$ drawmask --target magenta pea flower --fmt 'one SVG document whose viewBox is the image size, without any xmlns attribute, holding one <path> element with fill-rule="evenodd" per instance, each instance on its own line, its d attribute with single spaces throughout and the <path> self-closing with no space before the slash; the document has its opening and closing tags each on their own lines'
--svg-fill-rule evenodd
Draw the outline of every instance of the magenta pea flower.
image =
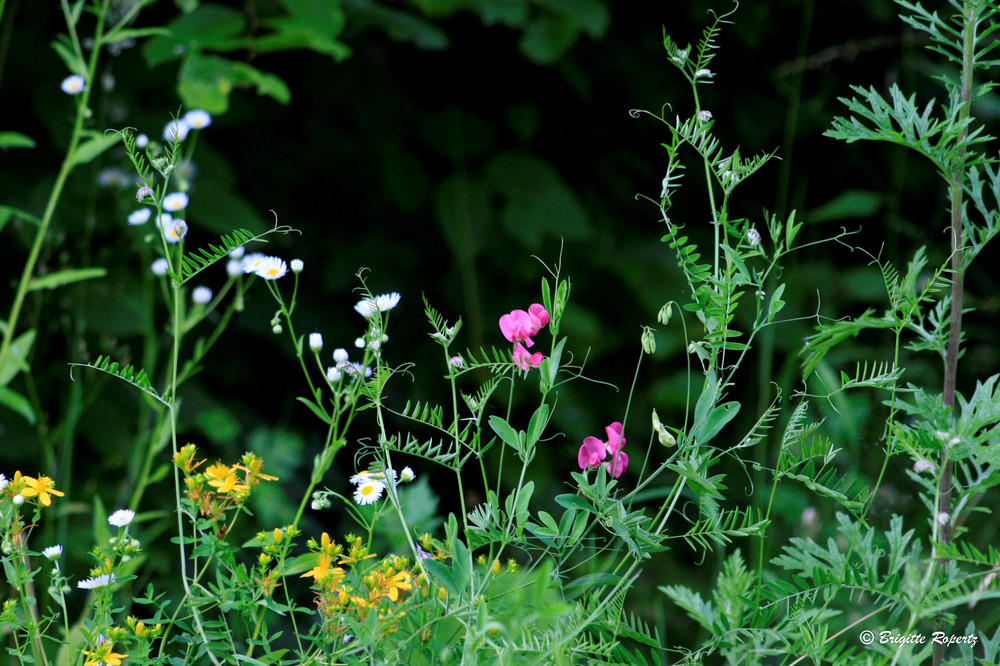
<svg viewBox="0 0 1000 666">
<path fill-rule="evenodd" d="M 531 305 L 528 311 L 518 309 L 502 316 L 499 321 L 500 328 L 506 339 L 511 342 L 522 343 L 527 347 L 531 347 L 534 343 L 532 339 L 543 327 L 549 323 L 550 318 L 548 313 L 542 305 L 536 303 Z"/>
<path fill-rule="evenodd" d="M 530 355 L 525 347 L 521 342 L 517 342 L 514 347 L 513 354 L 513 361 L 522 370 L 528 370 L 532 367 L 538 367 L 544 359 L 543 355 L 540 351 Z"/>
<path fill-rule="evenodd" d="M 607 451 L 605 443 L 596 437 L 588 436 L 583 442 L 578 454 L 578 463 L 581 469 L 599 465 L 606 457 Z"/>
<path fill-rule="evenodd" d="M 593 436 L 586 437 L 578 453 L 578 464 L 582 470 L 602 464 L 614 478 L 618 478 L 626 471 L 629 461 L 628 455 L 622 450 L 627 440 L 622 435 L 622 423 L 617 421 L 606 427 L 607 443 Z M 610 456 L 610 460 L 604 461 Z"/>
</svg>

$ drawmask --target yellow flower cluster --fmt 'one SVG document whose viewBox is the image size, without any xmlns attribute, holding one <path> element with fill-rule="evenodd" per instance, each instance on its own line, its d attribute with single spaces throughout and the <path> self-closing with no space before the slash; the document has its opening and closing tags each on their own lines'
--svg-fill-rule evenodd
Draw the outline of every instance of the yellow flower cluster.
<svg viewBox="0 0 1000 666">
<path fill-rule="evenodd" d="M 262 473 L 263 460 L 251 452 L 244 454 L 240 463 L 229 466 L 218 462 L 200 471 L 198 470 L 207 460 L 196 460 L 197 448 L 191 443 L 180 449 L 174 456 L 173 461 L 185 476 L 185 492 L 188 498 L 197 508 L 200 515 L 210 517 L 215 520 L 223 519 L 228 510 L 245 502 L 253 488 L 262 481 L 277 480 L 277 477 Z"/>
<path fill-rule="evenodd" d="M 370 553 L 360 537 L 348 534 L 345 538 L 346 547 L 331 540 L 329 534 L 323 533 L 319 542 L 311 539 L 308 546 L 317 555 L 316 565 L 301 576 L 314 579 L 312 588 L 316 594 L 317 609 L 323 620 L 323 630 L 329 640 L 345 631 L 344 615 L 351 614 L 360 622 L 365 622 L 372 611 L 377 614 L 380 633 L 386 634 L 394 631 L 397 619 L 405 613 L 399 606 L 404 600 L 404 594 L 413 592 L 415 587 L 426 591 L 427 586 L 422 575 L 414 572 L 407 557 L 389 556 L 367 567 L 363 564 L 377 555 Z"/>
<path fill-rule="evenodd" d="M 16 471 L 13 478 L 3 487 L 2 494 L 16 504 L 26 501 L 32 502 L 37 501 L 39 506 L 47 507 L 51 505 L 53 496 L 62 497 L 65 493 L 55 489 L 53 479 L 44 475 L 39 475 L 37 478 L 23 475 L 20 471 Z"/>
</svg>

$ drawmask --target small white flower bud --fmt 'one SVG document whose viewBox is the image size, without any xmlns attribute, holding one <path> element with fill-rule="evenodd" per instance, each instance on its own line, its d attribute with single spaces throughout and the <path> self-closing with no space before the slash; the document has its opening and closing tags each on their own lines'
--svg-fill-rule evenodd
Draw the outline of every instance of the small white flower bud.
<svg viewBox="0 0 1000 666">
<path fill-rule="evenodd" d="M 323 346 L 323 339 L 321 333 L 315 332 L 317 333 L 311 333 L 309 337 L 309 346 L 312 351 L 317 353 L 321 351 Z"/>
</svg>

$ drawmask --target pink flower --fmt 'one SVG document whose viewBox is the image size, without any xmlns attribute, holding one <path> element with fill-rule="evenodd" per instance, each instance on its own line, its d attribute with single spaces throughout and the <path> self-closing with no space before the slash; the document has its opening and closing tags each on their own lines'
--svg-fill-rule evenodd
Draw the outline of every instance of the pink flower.
<svg viewBox="0 0 1000 666">
<path fill-rule="evenodd" d="M 578 453 L 578 463 L 581 469 L 585 469 L 602 464 L 614 478 L 619 478 L 626 470 L 630 459 L 622 450 L 627 440 L 622 435 L 622 423 L 617 421 L 606 427 L 607 442 L 602 441 L 595 437 L 586 437 Z M 611 459 L 603 463 L 610 454 Z"/>
<path fill-rule="evenodd" d="M 534 343 L 532 339 L 550 320 L 549 315 L 543 306 L 537 303 L 530 305 L 528 312 L 518 309 L 500 317 L 499 323 L 502 333 L 508 341 L 524 343 L 525 347 L 531 347 Z"/>
<path fill-rule="evenodd" d="M 528 370 L 532 367 L 538 367 L 544 358 L 542 353 L 538 352 L 529 355 L 528 351 L 521 342 L 517 342 L 514 347 L 513 354 L 513 361 L 522 370 Z"/>
<path fill-rule="evenodd" d="M 604 442 L 593 436 L 588 436 L 583 442 L 578 454 L 578 463 L 581 469 L 597 465 L 606 458 L 607 452 L 606 446 Z"/>
</svg>

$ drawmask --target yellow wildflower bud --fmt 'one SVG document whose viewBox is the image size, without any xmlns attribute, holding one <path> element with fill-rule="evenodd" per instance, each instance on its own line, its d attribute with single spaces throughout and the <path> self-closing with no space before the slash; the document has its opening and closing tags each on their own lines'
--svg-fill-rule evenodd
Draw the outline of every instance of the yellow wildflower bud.
<svg viewBox="0 0 1000 666">
<path fill-rule="evenodd" d="M 512 558 L 508 559 L 507 567 L 508 573 L 514 573 L 518 570 L 518 565 L 516 561 Z"/>
<path fill-rule="evenodd" d="M 440 600 L 446 602 L 447 600 L 447 592 L 445 587 L 441 586 L 439 589 L 438 594 Z"/>
<path fill-rule="evenodd" d="M 282 533 L 279 528 L 275 528 L 273 532 L 273 536 L 275 544 L 280 544 L 282 539 Z"/>
<path fill-rule="evenodd" d="M 138 622 L 134 627 L 135 632 L 137 637 L 143 638 L 147 636 L 148 632 L 146 625 L 142 622 Z"/>
<path fill-rule="evenodd" d="M 262 565 L 267 565 L 272 559 L 271 555 L 265 553 L 261 553 L 258 558 L 259 563 Z"/>
<path fill-rule="evenodd" d="M 493 561 L 492 571 L 493 575 L 498 575 L 500 570 L 500 563 L 498 559 L 497 559 Z"/>
</svg>

